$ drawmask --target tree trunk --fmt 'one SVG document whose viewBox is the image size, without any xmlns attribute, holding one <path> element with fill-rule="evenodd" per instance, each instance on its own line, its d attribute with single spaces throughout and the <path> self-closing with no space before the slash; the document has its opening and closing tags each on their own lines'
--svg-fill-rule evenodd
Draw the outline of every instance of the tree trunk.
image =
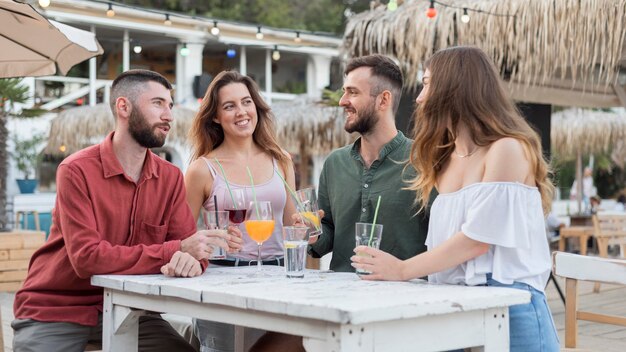
<svg viewBox="0 0 626 352">
<path fill-rule="evenodd" d="M 6 126 L 9 118 L 4 114 L 0 112 L 0 232 L 8 230 L 7 203 L 7 191 L 8 157 L 7 146 L 8 134 L 8 130 Z"/>
</svg>

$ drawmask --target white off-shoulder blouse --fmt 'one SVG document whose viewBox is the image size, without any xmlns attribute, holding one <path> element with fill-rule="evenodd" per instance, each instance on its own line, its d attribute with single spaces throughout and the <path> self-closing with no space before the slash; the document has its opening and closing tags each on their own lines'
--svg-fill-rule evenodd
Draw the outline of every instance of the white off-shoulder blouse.
<svg viewBox="0 0 626 352">
<path fill-rule="evenodd" d="M 487 253 L 448 270 L 429 275 L 429 281 L 437 283 L 477 285 L 486 283 L 486 274 L 491 273 L 494 280 L 508 285 L 515 281 L 525 283 L 542 292 L 547 282 L 551 265 L 549 249 L 546 237 L 545 223 L 540 193 L 537 188 L 518 183 L 506 182 L 482 182 L 469 185 L 455 192 L 437 195 L 431 209 L 428 235 L 426 242 L 428 249 L 432 250 L 460 231 L 469 238 L 492 245 Z"/>
</svg>

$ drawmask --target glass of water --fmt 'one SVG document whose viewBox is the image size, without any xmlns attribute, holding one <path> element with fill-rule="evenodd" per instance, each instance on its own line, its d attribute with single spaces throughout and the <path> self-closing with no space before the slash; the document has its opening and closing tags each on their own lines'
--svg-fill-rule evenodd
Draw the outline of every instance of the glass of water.
<svg viewBox="0 0 626 352">
<path fill-rule="evenodd" d="M 286 276 L 289 278 L 303 278 L 304 274 L 306 259 L 306 250 L 308 243 L 308 228 L 304 226 L 283 226 L 283 238 L 285 266 Z"/>
<path fill-rule="evenodd" d="M 229 212 L 225 211 L 211 211 L 202 209 L 201 214 L 204 224 L 205 229 L 212 230 L 217 230 L 221 231 L 225 234 L 227 233 L 229 222 Z M 222 247 L 218 246 L 213 246 L 213 251 L 211 257 L 208 259 L 226 259 L 226 251 Z"/>
</svg>

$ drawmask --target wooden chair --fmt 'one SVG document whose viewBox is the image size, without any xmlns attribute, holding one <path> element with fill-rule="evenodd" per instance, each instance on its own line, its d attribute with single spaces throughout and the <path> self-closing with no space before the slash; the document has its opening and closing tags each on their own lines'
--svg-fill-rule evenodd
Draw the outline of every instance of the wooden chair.
<svg viewBox="0 0 626 352">
<path fill-rule="evenodd" d="M 565 321 L 565 348 L 575 348 L 577 344 L 577 320 L 584 320 L 600 323 L 618 325 L 626 327 L 626 317 L 610 315 L 581 311 L 578 308 L 577 294 L 578 280 L 592 281 L 616 284 L 626 285 L 626 260 L 619 260 L 585 256 L 560 252 L 553 252 L 553 270 L 554 274 L 566 278 L 566 298 Z"/>
<path fill-rule="evenodd" d="M 598 247 L 598 252 L 600 257 L 607 258 L 609 245 L 620 245 L 621 257 L 624 257 L 626 249 L 626 214 L 598 214 L 593 216 L 594 234 Z M 597 282 L 594 286 L 594 292 L 598 293 L 601 285 Z"/>
<path fill-rule="evenodd" d="M 586 255 L 587 251 L 587 247 L 588 239 L 594 235 L 594 228 L 591 226 L 568 226 L 560 229 L 559 236 L 559 251 L 565 251 L 566 241 L 570 238 L 577 238 L 579 241 L 580 255 Z"/>
</svg>

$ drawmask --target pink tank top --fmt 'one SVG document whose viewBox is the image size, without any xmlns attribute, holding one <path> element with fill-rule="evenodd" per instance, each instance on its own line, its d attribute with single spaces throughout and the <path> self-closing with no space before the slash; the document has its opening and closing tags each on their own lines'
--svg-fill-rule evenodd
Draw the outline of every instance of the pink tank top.
<svg viewBox="0 0 626 352">
<path fill-rule="evenodd" d="M 261 256 L 262 260 L 268 260 L 283 256 L 283 240 L 282 236 L 283 216 L 287 195 L 282 181 L 277 174 L 278 170 L 277 160 L 273 160 L 274 173 L 270 180 L 261 184 L 255 184 L 255 191 L 257 200 L 270 201 L 272 205 L 275 222 L 274 230 L 271 237 L 262 244 L 261 251 Z M 208 159 L 201 157 L 206 163 L 213 177 L 213 184 L 212 191 L 210 196 L 203 205 L 205 209 L 211 211 L 215 210 L 213 197 L 216 196 L 219 210 L 223 210 L 224 198 L 228 193 L 226 183 L 221 173 L 212 164 Z M 243 222 L 239 227 L 243 235 L 244 244 L 240 252 L 229 255 L 229 258 L 238 258 L 244 260 L 257 260 L 257 243 L 251 239 L 246 232 Z M 253 199 L 252 190 L 250 185 L 240 185 L 229 182 L 231 189 L 241 188 L 245 190 L 248 201 Z"/>
</svg>

